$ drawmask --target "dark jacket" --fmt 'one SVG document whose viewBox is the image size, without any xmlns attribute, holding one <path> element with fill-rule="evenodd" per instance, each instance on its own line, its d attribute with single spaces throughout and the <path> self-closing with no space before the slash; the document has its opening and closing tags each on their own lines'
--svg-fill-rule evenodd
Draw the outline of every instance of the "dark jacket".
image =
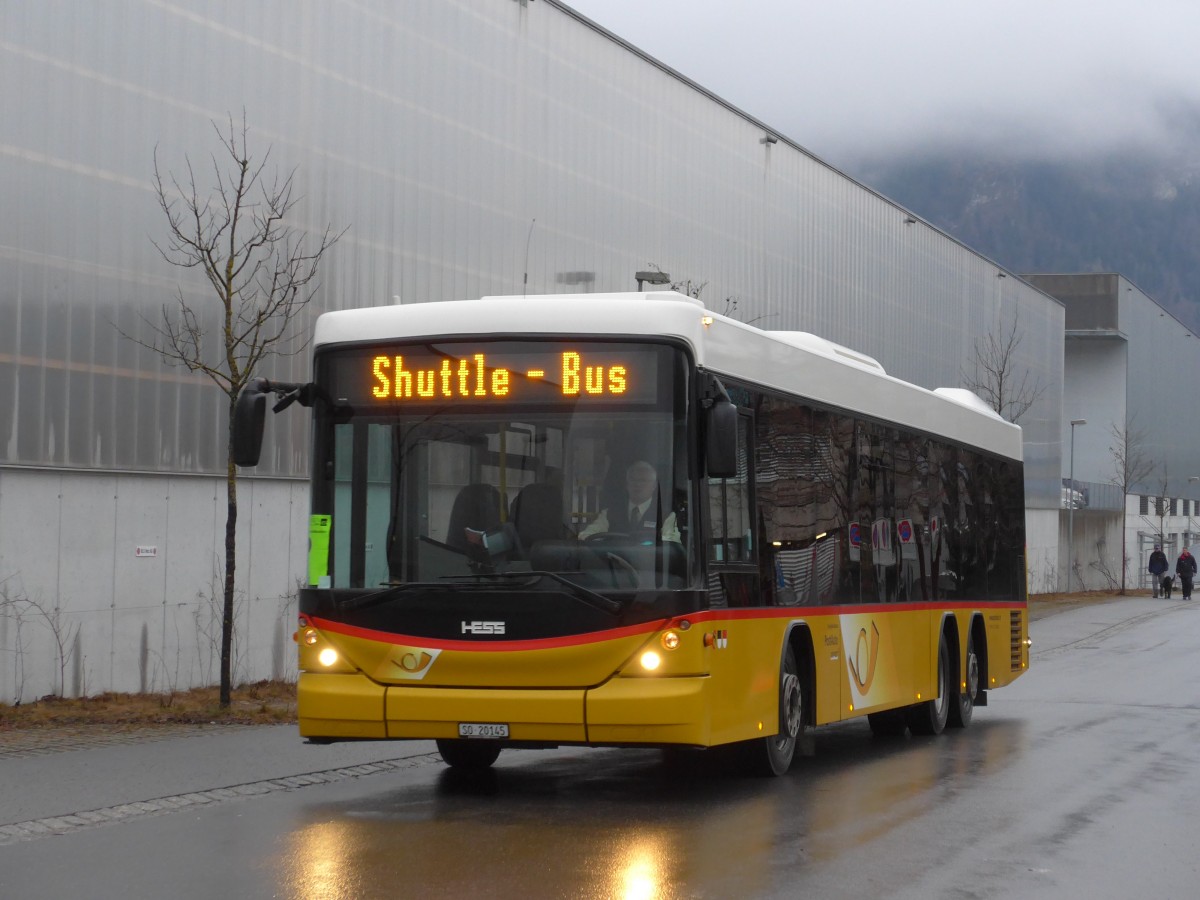
<svg viewBox="0 0 1200 900">
<path fill-rule="evenodd" d="M 1185 579 L 1191 579 L 1197 574 L 1197 560 L 1186 550 L 1181 553 L 1176 564 L 1176 574 Z"/>
<path fill-rule="evenodd" d="M 1151 574 L 1157 575 L 1161 575 L 1167 571 L 1169 567 L 1169 563 L 1165 553 L 1159 549 L 1153 551 L 1149 557 L 1148 570 Z"/>
</svg>

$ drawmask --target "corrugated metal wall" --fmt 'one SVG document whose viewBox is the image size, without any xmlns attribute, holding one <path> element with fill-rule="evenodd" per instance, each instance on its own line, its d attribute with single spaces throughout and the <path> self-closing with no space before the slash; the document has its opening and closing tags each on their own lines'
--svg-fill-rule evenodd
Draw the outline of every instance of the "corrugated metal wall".
<svg viewBox="0 0 1200 900">
<path fill-rule="evenodd" d="M 168 267 L 150 242 L 166 234 L 152 187 L 153 164 L 183 177 L 188 156 L 203 180 L 219 147 L 212 123 L 247 117 L 252 150 L 297 175 L 300 226 L 350 228 L 322 265 L 322 288 L 312 310 L 512 293 L 634 290 L 634 272 L 656 265 L 694 287 L 711 307 L 770 328 L 809 330 L 869 353 L 893 374 L 929 386 L 962 384 L 977 336 L 1019 321 L 1019 361 L 1045 390 L 1025 419 L 1030 505 L 1058 508 L 1063 312 L 1059 304 L 804 151 L 753 120 L 552 2 L 523 4 L 505 0 L 414 0 L 401 4 L 277 0 L 252 3 L 121 0 L 92 4 L 44 0 L 0 5 L 0 197 L 0 465 L 146 473 L 218 474 L 224 463 L 225 397 L 202 377 L 173 368 L 120 333 L 150 343 L 161 307 L 174 304 L 177 287 L 215 329 L 218 307 L 197 274 Z M 292 414 L 272 422 L 260 474 L 298 477 L 306 474 L 307 417 Z M 278 361 L 265 374 L 302 379 L 308 363 L 302 356 Z M 28 568 L 0 547 L 0 569 Z"/>
</svg>

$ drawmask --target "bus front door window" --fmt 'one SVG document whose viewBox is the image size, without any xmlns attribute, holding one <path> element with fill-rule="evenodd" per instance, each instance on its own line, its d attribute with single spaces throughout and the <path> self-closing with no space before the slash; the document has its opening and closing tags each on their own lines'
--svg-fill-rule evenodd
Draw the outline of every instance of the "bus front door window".
<svg viewBox="0 0 1200 900">
<path fill-rule="evenodd" d="M 709 561 L 710 576 L 709 580 L 710 602 L 717 606 L 753 606 L 764 602 L 759 593 L 760 588 L 752 526 L 754 520 L 753 509 L 752 477 L 749 468 L 749 440 L 751 417 L 739 416 L 737 439 L 737 473 L 730 478 L 710 477 L 707 485 L 710 528 Z"/>
</svg>

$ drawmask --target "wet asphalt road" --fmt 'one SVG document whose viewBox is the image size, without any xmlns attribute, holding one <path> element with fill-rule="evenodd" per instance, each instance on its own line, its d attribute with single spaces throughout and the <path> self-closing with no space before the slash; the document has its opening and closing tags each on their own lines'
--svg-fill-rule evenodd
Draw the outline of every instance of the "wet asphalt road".
<svg viewBox="0 0 1200 900">
<path fill-rule="evenodd" d="M 1200 790 L 1200 605 L 1137 598 L 1064 612 L 1033 623 L 1033 668 L 1014 685 L 993 693 L 969 729 L 935 738 L 873 739 L 862 721 L 816 730 L 810 756 L 780 780 L 742 778 L 718 753 L 664 760 L 657 751 L 575 750 L 507 752 L 486 775 L 466 779 L 442 767 L 430 743 L 306 746 L 289 726 L 235 729 L 49 753 L 0 755 L 0 897 L 258 898 L 459 897 L 691 898 L 758 897 L 1195 897 L 1200 879 L 1200 831 L 1194 826 Z"/>
</svg>

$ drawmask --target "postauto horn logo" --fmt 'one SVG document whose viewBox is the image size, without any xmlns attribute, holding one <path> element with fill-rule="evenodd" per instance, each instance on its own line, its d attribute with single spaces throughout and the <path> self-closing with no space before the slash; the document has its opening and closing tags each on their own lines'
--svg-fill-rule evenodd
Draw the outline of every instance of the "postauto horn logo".
<svg viewBox="0 0 1200 900">
<path fill-rule="evenodd" d="M 400 655 L 393 657 L 393 662 L 400 671 L 396 673 L 396 677 L 411 680 L 419 680 L 423 679 L 440 653 L 441 649 L 406 648 L 402 646 Z"/>
</svg>

